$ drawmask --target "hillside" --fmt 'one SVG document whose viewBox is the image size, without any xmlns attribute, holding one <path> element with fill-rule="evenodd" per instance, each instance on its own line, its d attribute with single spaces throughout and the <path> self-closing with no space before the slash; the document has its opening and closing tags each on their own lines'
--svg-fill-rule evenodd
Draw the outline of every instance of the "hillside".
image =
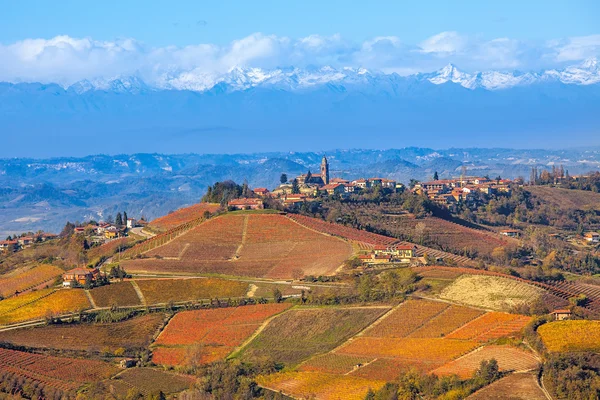
<svg viewBox="0 0 600 400">
<path fill-rule="evenodd" d="M 213 273 L 231 275 L 274 278 L 291 278 L 304 275 L 322 275 L 333 274 L 354 251 L 348 242 L 305 228 L 283 215 L 248 212 L 246 213 L 232 213 L 213 218 L 162 246 L 153 249 L 143 254 L 144 258 L 125 261 L 122 265 L 129 272 L 177 273 L 188 274 Z"/>
<path fill-rule="evenodd" d="M 549 186 L 531 186 L 526 188 L 526 190 L 536 196 L 543 202 L 555 207 L 563 210 L 567 209 L 576 210 L 600 210 L 600 193 L 588 191 L 567 189 L 557 188 Z"/>
<path fill-rule="evenodd" d="M 183 207 L 164 216 L 152 220 L 147 226 L 152 230 L 161 232 L 169 230 L 194 219 L 202 217 L 205 212 L 214 213 L 220 206 L 219 204 L 207 203 L 200 203 L 187 207 Z"/>
</svg>

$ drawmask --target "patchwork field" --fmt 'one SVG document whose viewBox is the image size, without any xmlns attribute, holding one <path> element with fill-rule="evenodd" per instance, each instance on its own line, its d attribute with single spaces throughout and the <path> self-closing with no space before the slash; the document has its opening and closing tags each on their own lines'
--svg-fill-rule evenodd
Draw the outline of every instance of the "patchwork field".
<svg viewBox="0 0 600 400">
<path fill-rule="evenodd" d="M 537 379 L 535 373 L 521 373 L 517 374 L 512 374 L 480 390 L 467 398 L 470 400 L 547 400 L 547 398 L 537 383 Z"/>
<path fill-rule="evenodd" d="M 463 275 L 458 278 L 441 292 L 440 297 L 458 303 L 502 311 L 509 311 L 512 307 L 534 301 L 544 294 L 544 290 L 531 285 L 507 278 L 481 275 Z"/>
<path fill-rule="evenodd" d="M 478 368 L 480 360 L 497 356 L 504 370 L 519 369 L 529 369 L 537 364 L 537 360 L 527 352 L 505 346 L 482 347 L 490 338 L 514 334 L 515 325 L 521 327 L 529 318 L 503 313 L 487 313 L 477 310 L 436 301 L 422 300 L 408 300 L 386 314 L 365 330 L 329 352 L 319 354 L 300 364 L 297 369 L 299 372 L 356 377 L 374 382 L 395 380 L 399 372 L 414 369 L 427 373 L 439 370 L 443 372 L 456 367 L 457 373 L 472 374 L 473 368 Z M 295 394 L 291 374 L 275 388 Z M 293 310 L 278 318 L 292 315 Z M 274 343 L 273 348 L 282 347 Z"/>
<path fill-rule="evenodd" d="M 90 291 L 91 296 L 98 307 L 109 307 L 116 306 L 120 307 L 125 306 L 134 306 L 142 304 L 131 282 L 124 281 L 126 282 L 116 282 L 109 285 L 98 287 Z"/>
<path fill-rule="evenodd" d="M 219 309 L 188 311 L 181 312 L 175 315 L 157 339 L 153 348 L 153 361 L 158 364 L 171 365 L 195 365 L 209 363 L 224 358 L 248 338 L 270 317 L 289 308 L 289 304 L 282 303 L 278 304 L 268 304 Z"/>
<path fill-rule="evenodd" d="M 164 245 L 145 253 L 148 258 L 128 260 L 121 264 L 128 272 L 181 273 L 214 273 L 230 275 L 275 278 L 292 278 L 297 275 L 324 275 L 334 273 L 353 252 L 352 245 L 342 240 L 315 232 L 300 225 L 285 216 L 276 214 L 246 213 L 242 214 L 227 214 L 207 221 Z"/>
<path fill-rule="evenodd" d="M 28 378 L 42 385 L 65 391 L 73 390 L 87 383 L 97 382 L 108 378 L 117 373 L 119 369 L 107 363 L 101 361 L 56 357 L 42 355 L 4 349 L 0 348 L 0 370 L 4 372 L 9 372 L 21 377 Z"/>
<path fill-rule="evenodd" d="M 70 289 L 64 290 L 43 290 L 30 293 L 6 300 L 0 301 L 0 325 L 3 325 L 44 318 L 50 314 L 55 315 L 78 311 L 90 308 L 91 306 L 84 290 Z"/>
<path fill-rule="evenodd" d="M 47 283 L 52 284 L 55 278 L 59 277 L 64 271 L 58 267 L 46 264 L 44 264 L 16 274 L 4 275 L 0 277 L 0 296 L 6 298 L 15 294 L 15 292 L 21 292 L 38 286 L 47 282 Z"/>
<path fill-rule="evenodd" d="M 369 389 L 377 390 L 385 384 L 385 381 L 369 380 L 358 377 L 314 372 L 288 372 L 286 373 L 274 374 L 267 376 L 259 377 L 258 383 L 265 387 L 269 388 L 276 391 L 281 391 L 285 394 L 293 396 L 296 398 L 309 399 L 313 398 L 321 400 L 363 400 Z"/>
<path fill-rule="evenodd" d="M 166 279 L 136 280 L 136 283 L 140 289 L 147 303 L 152 304 L 187 301 L 215 298 L 232 298 L 245 296 L 248 290 L 249 284 L 244 282 L 213 278 L 190 278 L 188 279 Z"/>
<path fill-rule="evenodd" d="M 489 345 L 477 350 L 458 359 L 450 362 L 430 372 L 440 376 L 455 374 L 464 379 L 470 378 L 479 367 L 481 362 L 485 360 L 497 359 L 500 371 L 526 371 L 534 369 L 541 363 L 532 353 L 513 347 Z"/>
<path fill-rule="evenodd" d="M 147 347 L 152 341 L 155 334 L 164 321 L 164 314 L 154 313 L 121 322 L 105 324 L 88 324 L 56 325 L 0 332 L 0 342 L 5 342 L 13 345 L 34 348 L 49 348 L 63 350 L 106 352 L 114 352 L 119 349 L 139 349 Z"/>
<path fill-rule="evenodd" d="M 289 365 L 294 365 L 313 355 L 325 353 L 333 349 L 366 327 L 390 309 L 383 307 L 349 307 L 347 308 L 296 308 L 285 313 L 272 320 L 259 335 L 254 338 L 242 351 L 241 356 L 242 360 L 250 360 L 271 359 Z"/>
<path fill-rule="evenodd" d="M 570 320 L 566 321 L 558 321 L 545 324 L 539 327 L 537 331 L 541 337 L 546 348 L 552 352 L 570 352 L 591 351 L 596 352 L 600 351 L 600 321 L 580 320 Z"/>
<path fill-rule="evenodd" d="M 197 379 L 192 376 L 172 373 L 156 369 L 148 368 L 130 368 L 122 373 L 115 379 L 106 382 L 107 385 L 113 385 L 119 395 L 125 397 L 132 388 L 136 389 L 145 396 L 157 395 L 161 391 L 167 395 L 183 391 L 193 386 Z"/>
<path fill-rule="evenodd" d="M 159 231 L 166 231 L 182 224 L 203 216 L 204 212 L 207 211 L 213 213 L 219 209 L 220 205 L 215 203 L 200 203 L 187 207 L 181 208 L 162 217 L 152 220 L 148 225 L 152 230 Z"/>
</svg>

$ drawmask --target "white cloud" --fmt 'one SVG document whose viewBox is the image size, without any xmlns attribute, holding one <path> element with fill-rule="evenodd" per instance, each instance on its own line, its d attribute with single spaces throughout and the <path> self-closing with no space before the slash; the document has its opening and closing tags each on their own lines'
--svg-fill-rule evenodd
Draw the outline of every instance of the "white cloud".
<svg viewBox="0 0 600 400">
<path fill-rule="evenodd" d="M 566 38 L 540 43 L 531 43 L 509 38 L 497 38 L 489 40 L 448 31 L 434 35 L 415 45 L 406 43 L 398 36 L 379 36 L 359 44 L 349 41 L 338 35 L 327 36 L 312 35 L 299 39 L 256 33 L 222 46 L 207 43 L 184 46 L 151 47 L 130 38 L 108 41 L 98 41 L 91 38 L 74 38 L 67 36 L 59 36 L 49 39 L 28 39 L 0 46 L 0 81 L 20 82 L 25 81 L 56 82 L 67 85 L 83 79 L 94 79 L 135 74 L 152 83 L 173 79 L 196 81 L 198 76 L 205 77 L 209 81 L 236 66 L 266 68 L 294 66 L 298 67 L 331 65 L 335 67 L 359 67 L 403 74 L 432 71 L 450 62 L 468 71 L 495 69 L 537 69 L 554 67 L 600 55 L 600 35 Z"/>
</svg>

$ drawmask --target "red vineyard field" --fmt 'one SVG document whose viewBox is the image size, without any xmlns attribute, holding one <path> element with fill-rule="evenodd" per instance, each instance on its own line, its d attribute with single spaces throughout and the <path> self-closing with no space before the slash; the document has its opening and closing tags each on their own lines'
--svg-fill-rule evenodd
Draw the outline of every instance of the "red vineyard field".
<svg viewBox="0 0 600 400">
<path fill-rule="evenodd" d="M 179 313 L 171 320 L 165 329 L 156 340 L 153 359 L 154 363 L 168 365 L 209 363 L 223 358 L 241 344 L 255 332 L 266 319 L 287 309 L 291 305 L 281 303 L 208 310 L 187 311 Z"/>
<path fill-rule="evenodd" d="M 174 228 L 180 225 L 193 220 L 197 218 L 202 217 L 205 212 L 214 213 L 219 209 L 220 205 L 215 203 L 199 203 L 191 206 L 182 208 L 172 212 L 162 217 L 156 218 L 149 223 L 149 227 L 155 230 L 164 231 Z"/>
<path fill-rule="evenodd" d="M 274 278 L 291 278 L 298 274 L 307 275 L 325 275 L 334 273 L 352 254 L 352 245 L 342 240 L 320 234 L 304 227 L 281 215 L 271 214 L 229 214 L 208 220 L 185 234 L 144 254 L 149 258 L 125 261 L 123 264 L 127 271 L 199 273 L 217 273 L 231 275 Z"/>
<path fill-rule="evenodd" d="M 0 348 L 0 369 L 35 381 L 48 386 L 65 391 L 73 390 L 87 383 L 97 382 L 101 380 L 106 379 L 117 373 L 119 370 L 111 365 L 100 361 L 55 357 L 10 350 Z"/>
<path fill-rule="evenodd" d="M 395 243 L 405 245 L 413 245 L 412 243 L 404 242 L 394 238 L 365 231 L 338 224 L 328 222 L 318 219 L 296 214 L 288 214 L 288 217 L 302 225 L 314 230 L 347 239 L 359 243 L 360 248 L 368 249 L 375 245 L 389 245 Z M 418 256 L 422 256 L 427 255 L 431 257 L 446 259 L 450 259 L 460 265 L 468 265 L 474 263 L 469 258 L 430 248 L 418 245 L 416 252 Z"/>
</svg>

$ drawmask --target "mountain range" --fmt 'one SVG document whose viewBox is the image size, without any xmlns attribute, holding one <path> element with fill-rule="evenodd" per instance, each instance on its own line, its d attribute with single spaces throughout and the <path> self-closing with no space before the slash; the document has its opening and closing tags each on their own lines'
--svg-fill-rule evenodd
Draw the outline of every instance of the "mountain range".
<svg viewBox="0 0 600 400">
<path fill-rule="evenodd" d="M 189 154 L 177 155 L 159 154 L 101 155 L 44 159 L 20 158 L 0 159 L 0 237 L 27 231 L 45 230 L 59 232 L 67 220 L 75 221 L 106 219 L 120 211 L 127 211 L 129 216 L 152 219 L 185 205 L 196 203 L 214 182 L 231 179 L 240 183 L 246 180 L 251 187 L 276 187 L 283 172 L 291 178 L 307 171 L 318 171 L 323 152 L 276 152 L 247 154 Z M 520 176 L 527 178 L 532 167 L 538 167 L 539 171 L 561 164 L 571 175 L 600 169 L 600 148 L 552 150 L 524 150 L 494 148 L 486 149 L 461 148 L 441 149 L 407 147 L 387 150 L 336 150 L 326 151 L 333 177 L 352 179 L 377 176 L 391 178 L 406 183 L 412 178 L 420 180 L 431 179 L 436 170 L 441 178 L 459 176 L 464 165 L 469 175 L 486 175 L 512 178 Z"/>
</svg>

